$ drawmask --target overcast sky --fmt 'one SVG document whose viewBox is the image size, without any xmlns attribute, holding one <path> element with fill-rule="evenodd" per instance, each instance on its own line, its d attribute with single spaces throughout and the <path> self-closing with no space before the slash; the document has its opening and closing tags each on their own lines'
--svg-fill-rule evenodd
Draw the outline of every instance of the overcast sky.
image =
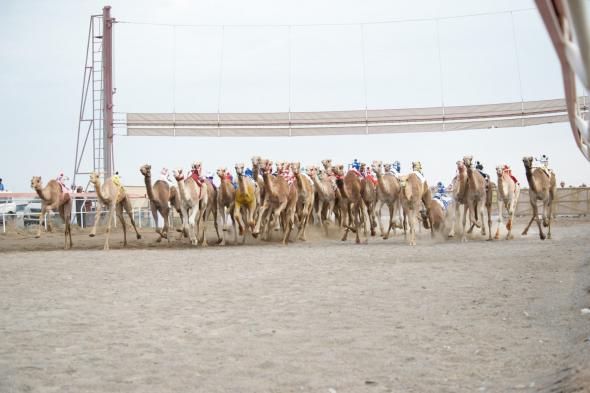
<svg viewBox="0 0 590 393">
<path fill-rule="evenodd" d="M 122 22 L 188 25 L 226 25 L 222 35 L 222 27 L 164 26 L 121 22 L 115 26 L 115 108 L 117 112 L 235 112 L 294 111 L 394 108 L 495 103 L 564 97 L 558 61 L 532 0 L 482 1 L 291 1 L 153 1 L 127 0 L 111 2 L 113 16 Z M 5 0 L 0 18 L 0 109 L 3 149 L 0 159 L 0 176 L 11 191 L 28 191 L 31 176 L 55 177 L 59 171 L 73 172 L 78 113 L 89 15 L 102 12 L 103 1 L 43 1 Z M 162 167 L 188 167 L 191 161 L 202 160 L 206 170 L 247 160 L 254 154 L 277 160 L 300 160 L 305 166 L 330 156 L 336 162 L 349 162 L 354 158 L 365 160 L 401 161 L 405 171 L 412 160 L 421 160 L 428 180 L 450 182 L 458 158 L 471 153 L 491 172 L 496 165 L 509 162 L 524 182 L 521 156 L 548 154 L 559 178 L 573 185 L 590 182 L 590 167 L 576 148 L 568 123 L 531 127 L 442 133 L 284 138 L 211 138 L 115 137 L 116 168 L 121 173 L 126 184 L 142 184 L 138 168 L 148 162 L 157 170 Z M 278 25 L 296 25 L 292 27 L 247 27 L 234 25 Z M 437 18 L 441 53 L 439 62 L 436 22 L 430 18 Z M 300 24 L 349 24 L 336 26 L 300 26 Z M 449 18 L 462 15 L 490 13 L 490 15 Z M 359 22 L 365 23 L 363 41 Z"/>
</svg>

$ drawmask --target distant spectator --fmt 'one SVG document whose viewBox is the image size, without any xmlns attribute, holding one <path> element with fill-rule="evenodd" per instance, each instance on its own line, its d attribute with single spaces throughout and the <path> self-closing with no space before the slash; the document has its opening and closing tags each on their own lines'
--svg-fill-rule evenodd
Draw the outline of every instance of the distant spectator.
<svg viewBox="0 0 590 393">
<path fill-rule="evenodd" d="M 84 204 L 84 198 L 82 197 L 76 197 L 75 199 L 76 217 L 76 221 L 79 227 L 82 227 L 83 221 L 82 212 Z M 83 193 L 83 187 L 79 185 L 76 189 L 76 193 Z"/>
<path fill-rule="evenodd" d="M 4 185 L 1 178 L 0 179 L 0 191 L 4 191 L 5 189 Z"/>
<path fill-rule="evenodd" d="M 564 188 L 566 184 L 564 181 L 561 181 L 560 184 L 561 188 Z"/>
</svg>

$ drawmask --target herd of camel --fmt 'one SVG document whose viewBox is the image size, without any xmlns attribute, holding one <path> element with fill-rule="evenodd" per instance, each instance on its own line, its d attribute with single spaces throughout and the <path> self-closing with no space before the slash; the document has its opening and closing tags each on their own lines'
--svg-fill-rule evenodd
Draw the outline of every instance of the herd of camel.
<svg viewBox="0 0 590 393">
<path fill-rule="evenodd" d="M 492 240 L 492 221 L 491 216 L 493 193 L 497 189 L 498 223 L 495 238 L 499 238 L 504 207 L 508 213 L 506 239 L 513 239 L 512 227 L 520 186 L 505 166 L 497 166 L 497 184 L 473 168 L 471 155 L 457 162 L 457 173 L 448 190 L 452 195 L 452 202 L 447 209 L 432 195 L 432 191 L 420 173 L 414 171 L 402 176 L 392 173 L 390 165 L 375 160 L 370 167 L 376 178 L 362 175 L 370 172 L 363 163 L 360 170 L 350 169 L 346 171 L 343 164 L 335 165 L 330 159 L 322 161 L 322 166 L 309 166 L 304 174 L 299 163 L 277 163 L 275 172 L 271 161 L 257 157 L 252 158 L 252 176 L 246 175 L 244 164 L 235 164 L 236 186 L 226 168 L 217 169 L 221 184 L 216 187 L 209 178 L 185 176 L 181 170 L 174 170 L 175 185 L 162 179 L 152 183 L 151 165 L 144 165 L 139 170 L 143 174 L 159 241 L 169 238 L 171 208 L 179 213 L 182 221 L 181 236 L 188 237 L 193 245 L 207 245 L 205 234 L 207 222 L 212 215 L 219 244 L 225 245 L 228 220 L 232 220 L 234 243 L 238 243 L 238 233 L 243 244 L 248 233 L 253 237 L 270 241 L 275 228 L 282 231 L 282 244 L 290 242 L 292 230 L 297 227 L 297 239 L 305 240 L 308 226 L 316 222 L 326 233 L 330 224 L 338 225 L 343 230 L 342 241 L 346 240 L 350 231 L 355 234 L 356 243 L 367 242 L 367 225 L 373 237 L 378 226 L 382 238 L 387 239 L 392 231 L 402 227 L 407 241 L 410 245 L 416 245 L 416 230 L 420 221 L 433 235 L 437 232 L 453 237 L 462 217 L 461 241 L 476 227 L 481 228 L 482 235 L 486 235 L 485 217 L 487 217 L 488 240 Z M 523 232 L 525 236 L 534 219 L 538 225 L 540 239 L 546 239 L 543 226 L 548 227 L 547 237 L 551 238 L 552 209 L 556 191 L 556 180 L 554 172 L 541 168 L 533 168 L 533 157 L 524 157 L 523 161 L 528 182 L 532 216 Z M 122 225 L 125 246 L 127 241 L 124 211 L 128 215 L 137 237 L 141 238 L 133 219 L 130 200 L 117 179 L 109 178 L 102 185 L 99 174 L 93 173 L 89 178 L 95 189 L 98 203 L 96 217 L 100 217 L 101 206 L 108 208 L 105 249 L 109 249 L 109 237 L 113 215 L 116 213 Z M 31 186 L 41 199 L 42 207 L 37 237 L 41 236 L 41 229 L 44 225 L 45 213 L 57 210 L 65 223 L 65 250 L 72 247 L 70 223 L 73 198 L 53 179 L 43 187 L 41 178 L 36 176 L 31 180 Z M 388 206 L 389 222 L 383 226 L 381 215 L 382 206 Z M 539 219 L 537 201 L 543 201 L 543 219 Z M 158 213 L 164 218 L 163 228 L 157 228 Z M 95 236 L 99 219 L 96 220 L 89 236 Z M 195 163 L 194 170 L 200 174 L 200 163 Z M 220 235 L 218 217 L 224 230 Z M 466 231 L 467 217 L 471 225 Z"/>
</svg>

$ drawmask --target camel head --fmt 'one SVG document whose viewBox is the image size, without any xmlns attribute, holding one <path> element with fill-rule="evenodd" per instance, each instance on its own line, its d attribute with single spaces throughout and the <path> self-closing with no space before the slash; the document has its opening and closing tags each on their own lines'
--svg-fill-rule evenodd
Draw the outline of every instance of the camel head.
<svg viewBox="0 0 590 393">
<path fill-rule="evenodd" d="M 216 172 L 216 173 L 221 180 L 223 180 L 224 179 L 227 172 L 227 169 L 224 167 L 219 167 Z M 237 168 L 237 163 L 236 166 Z"/>
<path fill-rule="evenodd" d="M 31 188 L 34 189 L 42 188 L 42 181 L 41 176 L 33 176 L 31 180 Z"/>
<path fill-rule="evenodd" d="M 100 175 L 96 172 L 92 172 L 90 175 L 90 182 L 94 184 L 95 184 L 99 183 L 100 179 Z"/>
<path fill-rule="evenodd" d="M 362 173 L 364 173 L 366 169 L 367 164 L 363 162 L 361 164 L 360 162 L 359 171 Z"/>
<path fill-rule="evenodd" d="M 328 171 L 332 168 L 332 159 L 325 159 L 321 161 L 325 169 Z"/>
<path fill-rule="evenodd" d="M 312 165 L 307 167 L 307 171 L 306 171 L 308 175 L 313 177 L 314 176 L 318 173 L 318 167 L 314 165 Z"/>
<path fill-rule="evenodd" d="M 373 161 L 371 166 L 372 170 L 376 173 L 380 173 L 382 165 L 382 161 L 375 160 L 377 161 Z"/>
<path fill-rule="evenodd" d="M 174 178 L 178 181 L 180 181 L 184 180 L 183 170 L 182 169 L 178 169 L 173 171 Z"/>
<path fill-rule="evenodd" d="M 525 156 L 524 158 L 523 156 L 523 162 L 526 169 L 531 169 L 533 165 L 533 157 L 529 156 Z"/>
<path fill-rule="evenodd" d="M 265 174 L 270 174 L 272 173 L 272 168 L 273 162 L 266 159 L 262 159 L 260 162 L 260 164 Z"/>
<path fill-rule="evenodd" d="M 344 175 L 344 166 L 343 164 L 339 164 L 331 167 L 334 174 L 338 177 L 343 177 Z"/>
<path fill-rule="evenodd" d="M 236 173 L 238 176 L 242 176 L 244 173 L 244 164 L 242 163 L 236 163 L 235 166 Z M 219 171 L 218 172 L 219 174 Z"/>
<path fill-rule="evenodd" d="M 140 173 L 145 177 L 151 177 L 151 165 L 147 164 L 146 164 L 140 167 Z"/>
<path fill-rule="evenodd" d="M 504 169 L 504 168 L 508 166 L 506 165 L 500 165 L 496 167 L 496 171 L 497 175 L 501 177 L 503 175 Z"/>
<path fill-rule="evenodd" d="M 473 157 L 474 156 L 464 156 L 463 158 L 463 162 L 466 168 L 471 168 Z"/>
<path fill-rule="evenodd" d="M 260 166 L 262 160 L 260 156 L 253 156 L 251 160 L 253 166 L 257 167 L 261 167 Z"/>
<path fill-rule="evenodd" d="M 387 163 L 383 165 L 385 172 L 387 173 L 391 172 L 391 167 L 393 166 L 389 163 Z"/>
<path fill-rule="evenodd" d="M 301 170 L 301 166 L 300 162 L 294 162 L 290 164 L 290 166 L 294 174 L 300 174 Z"/>
<path fill-rule="evenodd" d="M 456 163 L 458 172 L 463 172 L 466 168 L 464 162 L 462 160 L 458 160 Z"/>
</svg>

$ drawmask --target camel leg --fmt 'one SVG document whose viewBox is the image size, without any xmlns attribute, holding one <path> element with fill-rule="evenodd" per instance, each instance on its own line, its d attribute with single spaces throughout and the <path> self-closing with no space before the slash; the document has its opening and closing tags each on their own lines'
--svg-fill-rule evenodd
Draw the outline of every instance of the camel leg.
<svg viewBox="0 0 590 393">
<path fill-rule="evenodd" d="M 503 202 L 500 196 L 500 194 L 498 191 L 498 202 L 497 200 L 498 206 L 498 210 L 497 229 L 494 238 L 499 240 L 500 232 L 500 227 L 502 226 L 503 222 Z"/>
<path fill-rule="evenodd" d="M 214 226 L 217 236 L 217 242 L 218 244 L 222 242 L 222 238 L 220 235 L 220 233 L 218 225 L 218 211 L 217 206 L 213 205 L 211 209 L 212 210 Z"/>
<path fill-rule="evenodd" d="M 282 241 L 283 245 L 287 245 L 288 244 L 290 235 L 294 224 L 295 214 L 295 208 L 293 207 L 294 208 L 287 209 L 285 213 L 285 229 L 284 236 Z"/>
<path fill-rule="evenodd" d="M 551 199 L 551 197 L 548 202 L 547 209 L 549 214 L 548 215 L 548 228 L 547 239 L 551 239 L 552 238 L 551 233 L 551 225 L 553 217 L 553 203 Z"/>
<path fill-rule="evenodd" d="M 238 227 L 239 225 L 239 231 L 241 236 L 243 236 L 243 240 L 242 243 L 246 242 L 245 241 L 245 225 L 243 222 L 243 220 L 241 212 L 241 206 L 238 202 L 234 206 L 234 244 L 237 244 L 237 234 L 236 223 Z"/>
<path fill-rule="evenodd" d="M 123 202 L 116 204 L 116 214 L 121 223 L 122 229 L 123 229 L 124 239 L 124 246 L 127 246 L 126 229 L 126 224 L 124 219 L 123 210 Z"/>
<path fill-rule="evenodd" d="M 158 211 L 157 207 L 154 203 L 150 203 L 150 209 L 152 214 L 153 220 L 154 218 L 155 231 L 159 236 L 156 242 L 161 242 L 162 238 L 164 238 L 163 231 L 158 228 Z M 164 221 L 166 221 L 166 217 L 164 217 Z"/>
<path fill-rule="evenodd" d="M 123 202 L 123 206 L 128 216 L 136 234 L 137 240 L 141 239 L 141 236 L 138 231 L 135 223 L 133 217 L 131 204 L 128 198 L 126 197 Z"/>
<path fill-rule="evenodd" d="M 189 228 L 189 224 L 188 211 L 187 207 L 183 204 L 181 207 L 182 225 L 181 235 L 179 239 L 179 240 L 188 235 L 190 231 Z"/>
<path fill-rule="evenodd" d="M 188 220 L 189 224 L 189 237 L 192 245 L 197 247 L 198 243 L 197 239 L 198 229 L 198 220 L 200 216 L 200 212 L 198 204 L 192 207 Z"/>
<path fill-rule="evenodd" d="M 455 227 L 459 227 L 460 213 L 460 203 L 456 201 L 455 204 L 454 216 L 451 225 L 451 229 L 448 235 L 448 237 L 454 237 L 455 235 Z"/>
<path fill-rule="evenodd" d="M 468 208 L 469 210 L 468 204 L 464 204 L 464 209 L 462 221 L 462 235 L 461 240 L 462 242 L 466 242 L 467 240 L 466 234 L 467 234 L 465 229 L 466 227 L 466 223 L 468 212 Z"/>
<path fill-rule="evenodd" d="M 203 247 L 207 247 L 208 243 L 205 236 L 206 230 L 207 217 L 209 216 L 208 212 L 208 208 L 206 205 L 204 209 L 202 204 L 199 209 L 200 213 L 197 217 L 197 242 L 200 243 Z"/>
<path fill-rule="evenodd" d="M 375 208 L 375 213 L 378 227 L 380 232 L 383 239 L 387 239 L 385 233 L 383 229 L 383 225 L 382 221 L 381 212 L 384 202 L 382 201 L 378 201 Z"/>
<path fill-rule="evenodd" d="M 539 236 L 541 240 L 545 240 L 545 235 L 542 228 L 542 224 L 540 218 L 539 220 L 538 212 L 538 208 L 536 202 L 533 207 L 533 211 L 534 217 L 538 226 L 539 232 Z"/>
<path fill-rule="evenodd" d="M 509 216 L 507 226 L 508 233 L 506 239 L 508 240 L 513 239 L 512 230 L 515 214 L 515 212 L 519 195 L 519 190 L 517 187 L 517 190 L 513 196 L 510 201 L 509 212 L 508 211 Z"/>
<path fill-rule="evenodd" d="M 220 242 L 218 243 L 222 246 L 226 244 L 226 238 L 225 240 L 227 229 L 227 215 L 225 210 L 226 208 L 225 206 L 219 205 L 219 209 L 218 214 L 221 218 L 222 226 L 222 237 Z"/>
<path fill-rule="evenodd" d="M 260 232 L 260 228 L 265 215 L 269 209 L 269 203 L 267 199 L 265 197 L 265 200 L 259 210 L 258 215 L 254 229 L 252 233 L 254 237 L 257 237 Z"/>
<path fill-rule="evenodd" d="M 90 237 L 94 237 L 96 235 L 96 231 L 98 223 L 99 223 L 102 211 L 102 203 L 99 202 L 101 201 L 97 201 L 96 205 L 96 209 L 94 222 L 93 227 L 89 235 Z"/>
<path fill-rule="evenodd" d="M 112 204 L 109 209 L 107 220 L 106 235 L 105 244 L 103 249 L 106 250 L 104 251 L 109 250 L 109 241 L 111 228 L 112 218 L 114 214 L 116 209 L 116 205 Z"/>
<path fill-rule="evenodd" d="M 490 205 L 488 206 L 486 206 L 486 208 L 488 219 L 488 240 L 493 240 L 492 235 L 492 206 Z"/>
<path fill-rule="evenodd" d="M 238 237 L 237 222 L 235 215 L 235 205 L 236 207 L 235 203 L 233 206 L 230 206 L 230 210 L 231 212 L 230 217 L 232 221 L 232 225 L 234 237 L 234 244 L 237 244 L 238 240 L 237 235 Z"/>
<path fill-rule="evenodd" d="M 45 219 L 45 215 L 47 208 L 45 205 L 43 205 L 39 216 L 39 224 L 37 233 L 35 237 L 39 239 L 41 235 L 41 231 L 44 225 Z"/>
<path fill-rule="evenodd" d="M 485 236 L 486 235 L 486 231 L 484 221 L 484 216 L 485 204 L 482 200 L 478 205 L 477 207 L 480 213 L 479 212 L 479 216 L 481 219 L 481 232 L 482 236 Z M 485 197 L 484 200 L 485 202 Z"/>
<path fill-rule="evenodd" d="M 410 230 L 409 237 L 409 245 L 411 246 L 415 246 L 416 244 L 416 236 L 415 231 L 416 219 L 416 215 L 413 209 L 409 211 L 408 218 Z"/>
<path fill-rule="evenodd" d="M 283 212 L 287 206 L 288 201 L 286 199 L 284 202 L 279 205 L 277 209 L 273 212 L 273 217 L 270 223 L 269 228 L 271 232 L 268 237 L 272 236 L 272 231 L 275 227 L 276 223 L 281 222 L 281 217 L 283 214 Z M 283 219 L 283 226 L 287 225 L 286 224 Z M 283 230 L 286 231 L 286 229 L 284 226 Z M 268 240 L 271 241 L 270 237 Z"/>
<path fill-rule="evenodd" d="M 531 205 L 533 212 L 533 214 L 528 224 L 523 231 L 522 234 L 524 236 L 528 234 L 528 231 L 532 223 L 535 219 L 536 215 L 535 216 L 537 210 L 536 205 L 537 204 L 532 201 L 531 200 Z"/>
<path fill-rule="evenodd" d="M 163 228 L 161 232 L 161 237 L 157 241 L 161 241 L 162 237 L 166 238 L 169 244 L 170 242 L 169 232 L 170 224 L 170 210 L 168 207 L 164 206 L 161 210 L 163 218 Z"/>
</svg>

